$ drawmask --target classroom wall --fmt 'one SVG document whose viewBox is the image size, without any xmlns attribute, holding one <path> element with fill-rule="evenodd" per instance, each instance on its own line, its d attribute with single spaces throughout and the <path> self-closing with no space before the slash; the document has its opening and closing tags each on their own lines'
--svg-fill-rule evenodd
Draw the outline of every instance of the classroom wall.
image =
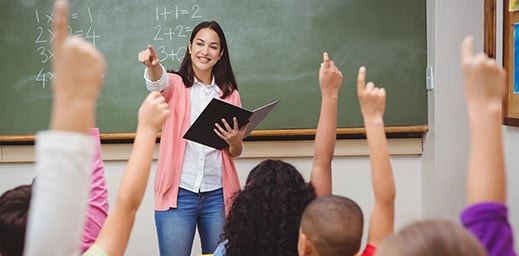
<svg viewBox="0 0 519 256">
<path fill-rule="evenodd" d="M 459 0 L 455 1 L 435 0 L 427 0 L 429 26 L 428 47 L 429 51 L 428 62 L 434 69 L 434 90 L 428 92 L 429 106 L 429 131 L 424 141 L 424 152 L 421 160 L 422 180 L 421 184 L 422 198 L 422 212 L 424 217 L 443 217 L 458 221 L 459 212 L 465 204 L 466 192 L 466 172 L 469 135 L 463 91 L 463 80 L 459 62 L 459 44 L 465 36 L 471 34 L 475 39 L 475 48 L 482 52 L 483 38 L 484 0 Z M 519 128 L 503 126 L 503 133 L 507 174 L 508 202 L 511 214 L 510 218 L 514 231 L 519 232 L 519 197 L 517 191 L 519 187 L 519 175 L 517 171 L 519 164 L 519 160 L 517 156 L 519 141 Z M 497 0 L 497 37 L 501 39 L 502 23 L 502 1 Z M 498 39 L 496 45 L 497 61 L 501 64 L 502 56 L 502 41 Z M 515 235 L 515 245 L 519 243 L 518 235 Z"/>
<path fill-rule="evenodd" d="M 483 0 L 474 1 L 470 0 L 450 1 L 434 0 L 428 2 L 428 15 L 430 26 L 428 41 L 429 56 L 428 65 L 434 69 L 434 77 L 433 90 L 428 91 L 429 107 L 429 132 L 426 137 L 422 163 L 423 176 L 422 183 L 422 209 L 425 216 L 445 217 L 451 219 L 456 219 L 464 204 L 465 200 L 466 161 L 468 154 L 468 129 L 465 105 L 463 94 L 463 82 L 459 59 L 459 44 L 467 33 L 475 36 L 476 47 L 481 45 L 483 22 Z M 459 16 L 463 12 L 463 19 Z"/>
<path fill-rule="evenodd" d="M 338 141 L 336 149 L 336 156 L 333 163 L 333 193 L 351 197 L 362 207 L 366 218 L 371 211 L 373 203 L 370 180 L 370 172 L 367 154 L 368 150 L 365 140 Z M 420 156 L 422 145 L 419 139 L 389 140 L 389 149 L 392 155 L 392 162 L 395 172 L 396 185 L 398 189 L 396 226 L 399 227 L 419 218 L 421 214 L 420 209 Z M 244 183 L 249 172 L 254 166 L 267 157 L 281 159 L 292 164 L 309 180 L 312 157 L 313 142 L 309 141 L 260 143 L 260 147 L 255 143 L 245 143 L 246 152 L 242 158 L 237 159 L 236 163 L 240 181 Z M 157 241 L 155 233 L 153 214 L 153 182 L 156 166 L 155 160 L 152 167 L 152 172 L 144 199 L 138 214 L 126 255 L 158 255 Z M 19 157 L 16 163 L 0 163 L 0 191 L 4 191 L 17 185 L 31 182 L 33 175 L 33 151 L 26 147 L 13 148 L 3 146 L 0 150 L 3 161 L 10 161 L 14 159 L 11 153 L 16 153 Z M 129 154 L 130 147 L 126 145 L 103 145 L 103 154 L 105 158 L 105 175 L 108 187 L 110 204 L 114 205 L 116 192 L 126 164 L 123 158 Z M 193 247 L 192 255 L 200 255 L 200 242 L 197 238 Z"/>
</svg>

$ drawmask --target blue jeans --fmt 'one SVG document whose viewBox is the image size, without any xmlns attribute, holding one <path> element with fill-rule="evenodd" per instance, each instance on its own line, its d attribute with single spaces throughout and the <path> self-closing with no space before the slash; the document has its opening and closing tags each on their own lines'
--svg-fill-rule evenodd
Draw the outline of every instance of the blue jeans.
<svg viewBox="0 0 519 256">
<path fill-rule="evenodd" d="M 212 254 L 217 247 L 223 229 L 225 218 L 223 192 L 222 188 L 213 191 L 207 192 L 194 193 L 185 189 L 179 188 L 177 208 L 171 208 L 165 211 L 155 211 L 155 221 L 158 237 L 160 255 L 165 256 L 190 256 L 196 227 L 197 225 L 202 247 L 202 254 Z"/>
</svg>

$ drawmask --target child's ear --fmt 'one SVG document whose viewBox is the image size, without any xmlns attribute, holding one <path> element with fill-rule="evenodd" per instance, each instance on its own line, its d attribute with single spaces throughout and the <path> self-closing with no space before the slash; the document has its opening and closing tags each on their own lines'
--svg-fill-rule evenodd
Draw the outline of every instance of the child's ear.
<svg viewBox="0 0 519 256">
<path fill-rule="evenodd" d="M 314 253 L 314 249 L 310 241 L 307 237 L 302 231 L 303 230 L 299 229 L 298 248 L 298 255 L 301 256 L 313 255 Z"/>
</svg>

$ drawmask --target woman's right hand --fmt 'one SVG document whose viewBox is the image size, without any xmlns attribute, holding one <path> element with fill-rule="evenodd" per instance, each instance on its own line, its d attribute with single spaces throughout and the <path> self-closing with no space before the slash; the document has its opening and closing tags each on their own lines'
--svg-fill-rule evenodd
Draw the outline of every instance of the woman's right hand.
<svg viewBox="0 0 519 256">
<path fill-rule="evenodd" d="M 160 60 L 157 55 L 156 51 L 154 49 L 151 45 L 147 45 L 149 46 L 144 50 L 138 53 L 138 61 L 142 63 L 148 67 L 149 68 L 160 67 Z"/>
</svg>

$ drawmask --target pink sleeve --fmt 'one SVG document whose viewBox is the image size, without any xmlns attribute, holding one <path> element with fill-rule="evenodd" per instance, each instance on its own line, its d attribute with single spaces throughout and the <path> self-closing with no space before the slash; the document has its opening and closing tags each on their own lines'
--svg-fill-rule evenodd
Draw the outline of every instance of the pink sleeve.
<svg viewBox="0 0 519 256">
<path fill-rule="evenodd" d="M 229 103 L 237 106 L 242 107 L 242 104 L 239 92 L 237 91 L 239 90 L 234 90 L 230 95 L 223 99 L 225 101 Z M 223 94 L 221 91 L 220 96 Z"/>
<path fill-rule="evenodd" d="M 83 230 L 81 240 L 81 248 L 82 252 L 86 251 L 95 241 L 103 225 L 108 213 L 108 193 L 104 173 L 104 165 L 101 154 L 101 147 L 99 129 L 97 128 L 92 128 L 91 131 L 92 136 L 96 139 L 96 151 L 94 161 L 92 168 L 89 199 L 87 217 Z"/>
<path fill-rule="evenodd" d="M 172 98 L 175 93 L 176 87 L 179 86 L 184 86 L 182 79 L 178 74 L 170 73 L 169 72 L 166 74 L 168 77 L 169 85 L 163 90 L 161 91 L 162 97 L 163 95 L 167 103 L 168 102 L 172 99 Z"/>
</svg>

